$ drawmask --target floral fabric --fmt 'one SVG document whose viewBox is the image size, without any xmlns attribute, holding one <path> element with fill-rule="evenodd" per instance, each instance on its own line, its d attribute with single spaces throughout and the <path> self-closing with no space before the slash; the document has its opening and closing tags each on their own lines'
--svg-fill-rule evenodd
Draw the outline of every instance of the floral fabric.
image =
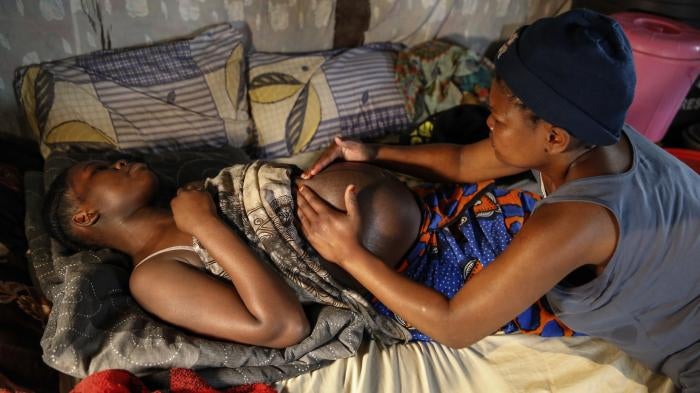
<svg viewBox="0 0 700 393">
<path fill-rule="evenodd" d="M 402 52 L 398 55 L 395 68 L 396 72 L 396 78 L 403 92 L 407 112 L 409 117 L 414 124 L 418 124 L 433 114 L 463 104 L 485 103 L 488 97 L 491 79 L 491 72 L 485 60 L 481 59 L 474 51 L 446 42 L 436 40 L 426 42 Z"/>
</svg>

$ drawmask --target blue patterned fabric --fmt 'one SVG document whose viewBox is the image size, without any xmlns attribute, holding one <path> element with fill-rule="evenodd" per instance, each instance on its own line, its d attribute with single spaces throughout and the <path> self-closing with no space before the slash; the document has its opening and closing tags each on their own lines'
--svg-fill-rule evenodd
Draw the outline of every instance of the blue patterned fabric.
<svg viewBox="0 0 700 393">
<path fill-rule="evenodd" d="M 482 183 L 444 186 L 434 189 L 421 189 L 415 190 L 422 200 L 423 220 L 418 241 L 408 253 L 398 270 L 406 277 L 434 289 L 449 298 L 453 297 L 472 276 L 488 266 L 508 245 L 521 228 L 524 221 L 533 210 L 538 197 L 530 192 L 497 188 L 491 181 Z M 547 306 L 540 301 L 528 308 L 501 329 L 506 333 L 522 332 L 546 336 L 570 336 L 576 334 L 556 319 Z M 414 328 L 376 299 L 372 299 L 374 306 L 383 315 L 394 318 L 408 328 L 414 341 L 429 341 L 430 337 Z"/>
</svg>

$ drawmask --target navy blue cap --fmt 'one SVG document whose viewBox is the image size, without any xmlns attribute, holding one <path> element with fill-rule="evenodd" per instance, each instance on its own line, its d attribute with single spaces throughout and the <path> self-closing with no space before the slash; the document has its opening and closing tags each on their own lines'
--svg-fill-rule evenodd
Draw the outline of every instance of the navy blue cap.
<svg viewBox="0 0 700 393">
<path fill-rule="evenodd" d="M 575 9 L 554 17 L 544 18 L 519 29 L 499 50 L 495 63 L 497 72 L 516 96 L 539 117 L 559 127 L 563 128 L 582 141 L 598 145 L 614 144 L 618 141 L 627 111 L 633 99 L 636 78 L 630 45 L 620 25 L 610 17 L 585 9 Z"/>
</svg>

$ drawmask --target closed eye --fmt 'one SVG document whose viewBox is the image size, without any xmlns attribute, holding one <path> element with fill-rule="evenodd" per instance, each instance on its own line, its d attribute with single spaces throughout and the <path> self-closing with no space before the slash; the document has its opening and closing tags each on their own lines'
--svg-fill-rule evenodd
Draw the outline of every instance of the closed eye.
<svg viewBox="0 0 700 393">
<path fill-rule="evenodd" d="M 98 164 L 94 166 L 92 171 L 93 173 L 98 172 L 102 172 L 108 170 L 116 171 L 117 169 L 109 165 L 102 164 Z"/>
</svg>

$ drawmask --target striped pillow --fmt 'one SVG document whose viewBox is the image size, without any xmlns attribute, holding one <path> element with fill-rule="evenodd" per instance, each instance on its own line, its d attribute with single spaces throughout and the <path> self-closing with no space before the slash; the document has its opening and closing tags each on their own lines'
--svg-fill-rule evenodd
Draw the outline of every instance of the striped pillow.
<svg viewBox="0 0 700 393">
<path fill-rule="evenodd" d="M 267 158 L 286 156 L 322 148 L 336 135 L 358 138 L 378 137 L 407 127 L 409 120 L 406 113 L 404 100 L 395 80 L 394 65 L 399 46 L 388 44 L 373 44 L 346 50 L 336 50 L 299 55 L 291 55 L 264 53 L 253 53 L 249 59 L 248 94 L 250 99 L 251 111 L 256 130 L 254 140 L 257 156 Z"/>
<path fill-rule="evenodd" d="M 250 143 L 251 127 L 245 95 L 245 58 L 249 40 L 243 31 L 226 24 L 213 27 L 190 39 L 174 41 L 145 47 L 97 52 L 86 55 L 28 67 L 18 73 L 17 94 L 45 155 L 52 150 L 77 146 L 107 148 L 126 151 L 147 152 L 172 151 L 229 145 L 239 147 Z"/>
</svg>

